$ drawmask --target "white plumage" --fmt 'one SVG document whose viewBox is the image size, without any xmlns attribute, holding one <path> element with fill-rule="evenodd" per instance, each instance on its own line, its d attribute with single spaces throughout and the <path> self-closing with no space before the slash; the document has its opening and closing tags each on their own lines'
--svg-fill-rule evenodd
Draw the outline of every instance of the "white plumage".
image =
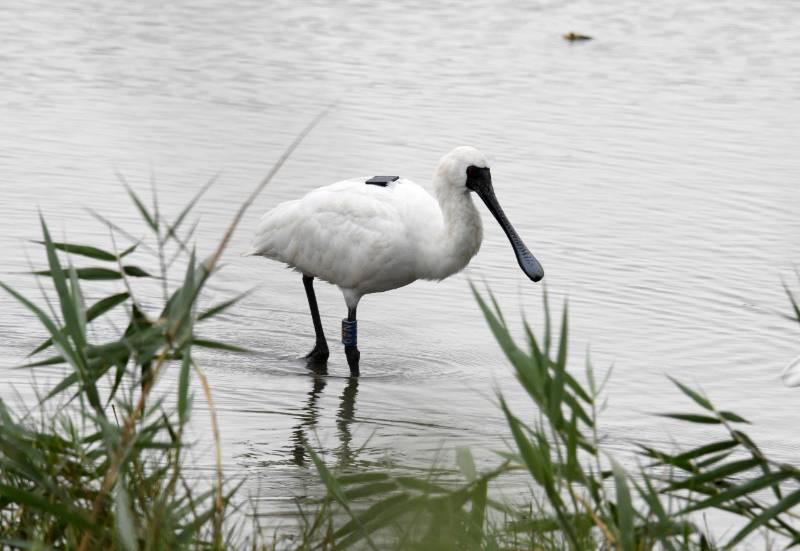
<svg viewBox="0 0 800 551">
<path fill-rule="evenodd" d="M 509 224 L 494 198 L 487 159 L 477 149 L 460 146 L 441 159 L 433 180 L 433 195 L 417 184 L 402 178 L 383 186 L 365 184 L 368 177 L 346 180 L 313 190 L 300 199 L 281 203 L 263 216 L 254 236 L 252 253 L 282 262 L 308 277 L 316 277 L 338 286 L 342 290 L 354 323 L 356 306 L 363 295 L 402 287 L 418 279 L 441 280 L 463 269 L 478 251 L 482 240 L 481 219 L 471 197 L 471 191 L 477 191 L 498 219 L 511 240 L 521 266 L 535 281 L 544 274 L 531 274 L 524 263 L 534 259 Z M 312 289 L 309 299 L 314 315 L 316 304 Z M 318 348 L 321 328 L 317 332 Z"/>
</svg>

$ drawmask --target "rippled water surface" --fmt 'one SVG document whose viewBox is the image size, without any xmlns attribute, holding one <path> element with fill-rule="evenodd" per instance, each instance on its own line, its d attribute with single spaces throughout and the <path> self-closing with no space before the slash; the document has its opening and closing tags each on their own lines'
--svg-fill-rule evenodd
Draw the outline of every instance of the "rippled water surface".
<svg viewBox="0 0 800 551">
<path fill-rule="evenodd" d="M 250 357 L 210 354 L 203 359 L 220 412 L 226 469 L 248 474 L 247 490 L 261 498 L 266 512 L 292 512 L 294 498 L 317 484 L 298 443 L 306 437 L 318 442 L 332 464 L 398 463 L 423 467 L 438 459 L 450 465 L 454 446 L 471 446 L 488 466 L 507 435 L 495 396 L 500 388 L 519 412 L 531 411 L 472 299 L 467 278 L 488 282 L 513 324 L 525 313 L 540 328 L 542 288 L 521 276 L 504 236 L 486 211 L 484 247 L 465 272 L 440 283 L 425 282 L 363 300 L 359 310 L 363 378 L 350 381 L 343 353 L 334 347 L 328 378 L 311 377 L 297 360 L 313 345 L 313 332 L 300 276 L 264 259 L 240 257 L 261 212 L 323 184 L 359 174 L 400 174 L 426 184 L 440 156 L 459 144 L 474 144 L 491 157 L 496 190 L 510 218 L 544 265 L 552 304 L 569 298 L 573 361 L 580 370 L 587 349 L 601 373 L 615 365 L 604 422 L 613 446 L 625 451 L 633 438 L 668 444 L 678 430 L 648 413 L 689 407 L 665 380 L 667 374 L 701 386 L 716 401 L 754 420 L 763 445 L 781 458 L 797 457 L 798 393 L 781 385 L 779 371 L 798 351 L 797 327 L 777 315 L 789 309 L 780 284 L 800 258 L 800 41 L 796 41 L 800 10 L 795 2 L 654 2 L 363 2 L 215 1 L 38 3 L 7 0 L 0 4 L 0 242 L 2 279 L 36 297 L 35 282 L 19 273 L 44 259 L 29 239 L 38 236 L 37 208 L 43 211 L 56 235 L 105 246 L 109 234 L 82 209 L 91 206 L 126 227 L 143 229 L 114 174 L 117 170 L 145 194 L 154 175 L 164 211 L 175 213 L 205 181 L 219 172 L 219 179 L 199 208 L 198 248 L 209 253 L 237 207 L 302 127 L 332 101 L 338 104 L 289 161 L 244 220 L 211 293 L 217 300 L 254 287 L 253 293 L 206 332 L 256 350 Z M 0 364 L 5 398 L 29 400 L 29 372 L 10 369 L 41 339 L 42 329 L 7 295 L 0 300 Z M 326 332 L 335 338 L 346 309 L 336 287 L 316 286 Z M 197 417 L 199 473 L 212 466 L 205 419 Z M 572 45 L 559 37 L 570 30 L 592 34 L 596 40 Z M 690 441 L 708 438 L 700 431 L 679 436 Z M 42 371 L 40 385 L 56 376 Z"/>
</svg>

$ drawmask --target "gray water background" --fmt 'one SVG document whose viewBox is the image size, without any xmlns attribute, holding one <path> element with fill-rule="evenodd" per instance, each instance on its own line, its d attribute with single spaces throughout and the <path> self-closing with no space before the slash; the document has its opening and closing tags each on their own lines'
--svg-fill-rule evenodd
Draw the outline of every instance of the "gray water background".
<svg viewBox="0 0 800 551">
<path fill-rule="evenodd" d="M 245 218 L 208 300 L 219 300 L 254 287 L 255 291 L 205 334 L 252 348 L 255 356 L 207 355 L 204 363 L 219 411 L 226 473 L 247 476 L 246 491 L 259 497 L 264 513 L 292 513 L 294 497 L 320 490 L 297 445 L 304 436 L 313 439 L 333 466 L 396 463 L 408 466 L 453 465 L 453 447 L 471 446 L 482 467 L 496 464 L 508 434 L 494 394 L 500 389 L 522 416 L 534 415 L 472 299 L 467 280 L 489 284 L 516 330 L 523 313 L 541 329 L 542 287 L 523 278 L 502 232 L 486 212 L 484 246 L 465 272 L 440 283 L 424 282 L 363 300 L 359 312 L 363 378 L 348 382 L 344 354 L 334 345 L 329 378 L 312 378 L 296 360 L 314 343 L 300 276 L 264 259 L 241 257 L 261 212 L 318 186 L 354 175 L 396 173 L 426 184 L 440 156 L 461 143 L 477 146 L 490 156 L 497 195 L 517 229 L 545 266 L 547 288 L 555 311 L 569 298 L 573 369 L 580 371 L 588 349 L 600 375 L 615 365 L 603 419 L 610 448 L 625 457 L 634 439 L 670 446 L 670 441 L 705 442 L 711 432 L 671 424 L 651 413 L 691 409 L 665 375 L 697 385 L 719 403 L 755 421 L 759 442 L 779 459 L 794 461 L 798 447 L 798 391 L 783 387 L 779 370 L 800 352 L 797 327 L 777 314 L 790 311 L 780 280 L 791 282 L 800 251 L 800 41 L 796 40 L 800 9 L 795 2 L 724 1 L 510 2 L 187 2 L 42 2 L 6 0 L 0 4 L 0 268 L 2 279 L 31 296 L 39 296 L 33 279 L 18 273 L 45 260 L 29 239 L 39 236 L 37 209 L 45 214 L 56 237 L 108 247 L 108 232 L 82 210 L 91 206 L 124 227 L 144 229 L 113 173 L 118 170 L 145 196 L 154 174 L 163 212 L 174 214 L 203 183 L 219 171 L 219 181 L 200 205 L 199 254 L 210 253 L 237 207 L 305 124 L 331 102 L 339 102 L 275 178 Z M 29 372 L 12 369 L 43 336 L 39 324 L 7 295 L 0 298 L 0 372 L 4 399 L 30 402 Z M 316 286 L 325 328 L 334 343 L 346 308 L 336 287 Z M 211 474 L 213 462 L 204 402 L 198 392 L 196 473 Z M 596 40 L 571 45 L 559 36 L 571 30 L 592 34 Z M 38 385 L 57 380 L 58 370 L 37 373 Z"/>
</svg>

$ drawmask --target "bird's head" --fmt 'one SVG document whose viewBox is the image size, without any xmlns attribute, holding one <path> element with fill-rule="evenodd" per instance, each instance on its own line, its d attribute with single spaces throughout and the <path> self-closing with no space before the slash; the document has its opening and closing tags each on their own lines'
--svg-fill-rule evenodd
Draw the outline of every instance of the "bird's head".
<svg viewBox="0 0 800 551">
<path fill-rule="evenodd" d="M 440 160 L 438 170 L 437 169 L 440 184 L 463 193 L 468 193 L 473 190 L 467 187 L 468 181 L 468 168 L 480 169 L 489 174 L 489 165 L 488 160 L 485 155 L 475 148 L 468 146 L 462 146 L 454 149 Z"/>
<path fill-rule="evenodd" d="M 521 239 L 502 210 L 493 190 L 491 173 L 486 156 L 476 149 L 468 146 L 462 146 L 453 150 L 441 159 L 437 172 L 438 185 L 447 193 L 460 193 L 467 194 L 473 191 L 480 197 L 506 234 L 514 250 L 519 266 L 528 277 L 535 282 L 541 280 L 544 276 L 543 268 Z"/>
</svg>

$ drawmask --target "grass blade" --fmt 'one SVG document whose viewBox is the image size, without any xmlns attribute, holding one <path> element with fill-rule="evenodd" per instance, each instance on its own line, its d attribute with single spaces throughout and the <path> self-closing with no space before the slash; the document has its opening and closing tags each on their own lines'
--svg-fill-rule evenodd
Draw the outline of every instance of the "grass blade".
<svg viewBox="0 0 800 551">
<path fill-rule="evenodd" d="M 732 548 L 755 530 L 763 526 L 800 502 L 800 490 L 796 490 L 795 492 L 791 493 L 774 505 L 766 509 L 737 533 L 726 546 Z"/>
<path fill-rule="evenodd" d="M 73 358 L 72 353 L 72 349 L 67 341 L 64 332 L 52 321 L 47 314 L 27 299 L 5 284 L 0 281 L 0 287 L 10 294 L 38 317 L 40 321 L 45 327 L 51 335 L 51 336 L 65 354 L 71 361 Z"/>
<path fill-rule="evenodd" d="M 77 308 L 72 296 L 69 291 L 66 277 L 68 272 L 62 269 L 50 236 L 49 231 L 43 217 L 40 214 L 40 221 L 46 245 L 48 263 L 55 288 L 57 292 L 62 313 L 68 335 L 72 338 L 76 348 L 76 359 L 80 359 L 82 352 L 86 345 L 85 336 L 81 330 Z"/>
<path fill-rule="evenodd" d="M 191 344 L 205 348 L 228 351 L 232 352 L 250 354 L 254 352 L 249 349 L 228 343 L 208 339 L 194 338 Z"/>
<path fill-rule="evenodd" d="M 168 226 L 167 233 L 168 238 L 177 238 L 177 232 L 180 227 L 189 213 L 200 199 L 213 184 L 217 181 L 219 174 L 216 174 L 198 191 L 180 213 L 172 225 Z"/>
<path fill-rule="evenodd" d="M 123 270 L 126 275 L 134 277 L 149 278 L 154 278 L 157 276 L 154 276 L 142 269 L 136 266 L 127 265 L 123 266 Z"/>
<path fill-rule="evenodd" d="M 336 478 L 341 485 L 355 484 L 359 484 L 389 479 L 389 474 L 382 472 L 367 472 L 358 474 L 342 475 Z"/>
<path fill-rule="evenodd" d="M 476 485 L 471 497 L 472 504 L 472 508 L 470 512 L 470 527 L 473 532 L 473 536 L 476 541 L 481 542 L 483 537 L 483 532 L 488 494 L 488 484 L 486 480 L 481 480 Z"/>
<path fill-rule="evenodd" d="M 199 314 L 198 321 L 201 321 L 215 316 L 221 313 L 237 303 L 248 295 L 253 291 L 246 291 L 231 299 L 220 303 Z"/>
<path fill-rule="evenodd" d="M 87 212 L 93 217 L 108 227 L 112 232 L 116 232 L 123 236 L 135 245 L 130 249 L 126 249 L 126 251 L 130 250 L 132 253 L 132 248 L 140 246 L 148 252 L 155 253 L 155 249 L 140 239 L 131 234 L 90 208 L 86 208 Z M 120 258 L 127 255 L 124 252 L 120 254 Z"/>
<path fill-rule="evenodd" d="M 100 267 L 84 267 L 75 269 L 76 275 L 79 279 L 96 281 L 111 280 L 118 280 L 124 277 L 119 271 L 112 269 Z M 148 277 L 153 278 L 153 276 L 144 270 L 135 266 L 124 266 L 123 270 L 125 274 L 133 277 Z M 53 270 L 44 270 L 31 272 L 34 275 L 55 278 Z M 68 272 L 65 270 L 59 270 L 60 277 L 66 278 Z"/>
<path fill-rule="evenodd" d="M 112 253 L 106 251 L 92 246 L 73 244 L 61 242 L 53 242 L 52 245 L 55 249 L 63 251 L 70 254 L 75 254 L 103 261 L 116 261 L 117 257 Z M 35 240 L 34 243 L 35 243 L 47 246 L 45 241 Z"/>
<path fill-rule="evenodd" d="M 727 502 L 752 493 L 794 476 L 794 473 L 783 471 L 777 471 L 762 476 L 743 484 L 731 487 L 713 497 L 707 499 L 693 504 L 680 512 L 681 515 L 704 509 L 714 508 Z"/>
<path fill-rule="evenodd" d="M 144 204 L 139 198 L 138 196 L 120 173 L 116 173 L 118 178 L 125 188 L 140 214 L 145 221 L 156 234 L 158 233 L 158 223 L 150 213 Z"/>
<path fill-rule="evenodd" d="M 750 422 L 737 414 L 729 411 L 721 411 L 718 412 L 720 416 L 727 421 L 735 423 L 741 423 L 750 424 Z"/>
<path fill-rule="evenodd" d="M 665 414 L 655 414 L 658 416 L 694 423 L 705 424 L 719 424 L 722 422 L 717 418 L 703 415 L 693 414 L 671 413 L 667 413 Z"/>
<path fill-rule="evenodd" d="M 709 411 L 713 411 L 713 407 L 709 400 L 678 381 L 672 377 L 668 376 L 669 379 L 687 396 L 703 408 Z"/>
<path fill-rule="evenodd" d="M 128 551 L 135 551 L 139 549 L 136 536 L 136 531 L 134 526 L 133 515 L 130 508 L 129 499 L 124 484 L 124 478 L 120 476 L 120 480 L 117 482 L 115 496 L 115 507 L 117 531 L 124 548 Z"/>
<path fill-rule="evenodd" d="M 383 482 L 374 482 L 358 486 L 348 490 L 344 491 L 344 495 L 347 500 L 350 501 L 361 498 L 369 497 L 375 495 L 383 495 L 388 494 L 397 489 L 398 489 L 398 485 L 392 481 L 385 481 Z"/>
<path fill-rule="evenodd" d="M 66 362 L 66 360 L 63 356 L 59 355 L 34 362 L 27 363 L 19 366 L 20 369 L 25 368 L 30 368 L 46 366 L 57 365 Z"/>
<path fill-rule="evenodd" d="M 351 509 L 345 493 L 335 478 L 321 459 L 310 446 L 305 446 L 308 452 L 313 461 L 322 480 L 328 491 L 336 500 L 349 514 L 360 530 L 370 547 L 375 550 L 377 549 L 371 540 L 368 533 L 361 522 Z M 342 545 L 343 549 L 346 546 Z"/>
<path fill-rule="evenodd" d="M 189 383 L 189 374 L 191 366 L 191 354 L 190 349 L 188 346 L 184 351 L 179 375 L 178 398 L 178 412 L 181 425 L 184 425 L 188 419 L 190 410 L 188 393 Z"/>
<path fill-rule="evenodd" d="M 696 489 L 702 485 L 708 483 L 716 483 L 730 476 L 744 472 L 762 464 L 758 459 L 745 459 L 731 462 L 701 473 L 670 485 L 667 489 L 671 491 L 679 489 Z"/>
<path fill-rule="evenodd" d="M 634 524 L 635 514 L 630 492 L 624 471 L 617 461 L 611 458 L 611 464 L 616 490 L 617 520 L 620 533 L 620 542 L 624 551 L 635 551 L 635 528 Z"/>
<path fill-rule="evenodd" d="M 367 531 L 373 532 L 388 524 L 395 522 L 404 514 L 413 510 L 419 506 L 422 500 L 418 498 L 411 498 L 407 493 L 400 493 L 388 497 L 372 505 L 360 514 L 357 519 L 352 519 L 339 528 L 332 534 L 332 538 L 340 540 L 338 548 L 343 549 L 362 538 Z M 359 533 L 355 532 L 360 528 L 364 530 Z M 367 527 L 365 531 L 363 527 Z"/>
<path fill-rule="evenodd" d="M 21 488 L 5 484 L 0 484 L 0 495 L 6 502 L 23 504 L 63 520 L 83 530 L 94 530 L 94 525 L 91 520 L 86 514 L 67 505 L 59 503 L 53 503 L 43 496 Z"/>
</svg>

